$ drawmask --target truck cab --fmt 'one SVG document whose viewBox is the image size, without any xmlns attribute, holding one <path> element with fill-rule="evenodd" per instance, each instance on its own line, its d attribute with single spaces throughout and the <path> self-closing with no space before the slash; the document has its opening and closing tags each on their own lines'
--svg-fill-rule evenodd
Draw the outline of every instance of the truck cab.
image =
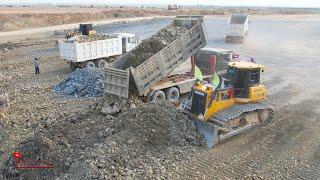
<svg viewBox="0 0 320 180">
<path fill-rule="evenodd" d="M 206 47 L 201 49 L 194 55 L 194 62 L 196 66 L 198 66 L 204 75 L 211 75 L 215 72 L 219 73 L 217 74 L 225 73 L 228 67 L 228 63 L 233 60 L 232 59 L 232 55 L 234 51 L 225 49 L 217 48 Z"/>
<path fill-rule="evenodd" d="M 120 37 L 121 37 L 122 41 L 122 52 L 123 54 L 129 51 L 137 46 L 141 41 L 135 34 L 127 33 L 114 33 Z"/>
</svg>

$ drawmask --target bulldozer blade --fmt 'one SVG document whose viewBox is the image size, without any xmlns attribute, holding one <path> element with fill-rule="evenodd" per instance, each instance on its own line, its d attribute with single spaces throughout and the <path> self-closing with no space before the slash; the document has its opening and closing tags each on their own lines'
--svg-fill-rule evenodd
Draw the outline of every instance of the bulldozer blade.
<svg viewBox="0 0 320 180">
<path fill-rule="evenodd" d="M 252 128 L 252 125 L 250 124 L 248 124 L 244 126 L 236 129 L 237 130 L 234 130 L 225 134 L 223 134 L 219 136 L 219 140 L 222 141 L 232 137 L 240 134 Z"/>
<path fill-rule="evenodd" d="M 219 141 L 218 136 L 218 129 L 220 128 L 209 123 L 199 120 L 194 120 L 194 122 L 196 126 L 198 133 L 204 136 L 205 140 L 206 143 L 209 148 L 211 148 Z"/>
</svg>

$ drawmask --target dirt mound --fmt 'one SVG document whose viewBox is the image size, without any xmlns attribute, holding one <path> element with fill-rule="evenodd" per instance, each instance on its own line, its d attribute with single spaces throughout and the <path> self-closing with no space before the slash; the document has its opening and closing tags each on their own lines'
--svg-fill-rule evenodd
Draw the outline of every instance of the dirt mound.
<svg viewBox="0 0 320 180">
<path fill-rule="evenodd" d="M 146 104 L 141 107 L 127 112 L 120 115 L 115 122 L 117 128 L 126 132 L 125 137 L 118 136 L 122 141 L 124 140 L 129 141 L 133 140 L 134 144 L 140 144 L 144 146 L 153 146 L 157 147 L 162 146 L 183 146 L 192 144 L 193 145 L 200 145 L 203 139 L 199 137 L 196 131 L 195 127 L 189 119 L 184 115 L 177 111 L 175 106 L 171 104 L 163 102 L 158 104 Z"/>
<path fill-rule="evenodd" d="M 104 94 L 104 96 L 93 106 L 92 107 L 93 110 L 100 112 L 106 115 L 110 115 L 114 116 L 120 113 L 120 112 L 124 112 L 128 110 L 128 109 L 132 109 L 137 107 L 143 104 L 143 102 L 140 98 L 133 95 L 126 99 L 118 98 L 120 97 L 110 94 Z"/>
<path fill-rule="evenodd" d="M 56 122 L 51 126 L 43 126 L 43 129 L 39 129 L 33 138 L 28 139 L 20 144 L 17 149 L 22 152 L 32 152 L 30 159 L 37 159 L 49 161 L 56 167 L 50 171 L 40 171 L 44 173 L 37 172 L 26 175 L 26 179 L 51 177 L 70 178 L 105 178 L 110 179 L 118 177 L 149 177 L 147 176 L 160 177 L 165 176 L 165 166 L 171 166 L 172 162 L 175 158 L 182 157 L 184 151 L 189 151 L 193 149 L 204 145 L 203 138 L 199 136 L 196 132 L 195 126 L 182 114 L 176 110 L 176 107 L 168 103 L 161 103 L 157 104 L 145 104 L 140 107 L 128 110 L 115 118 L 92 113 L 76 117 L 71 117 L 62 121 Z M 22 172 L 15 172 L 7 170 L 2 174 L 8 177 L 19 176 Z"/>
<path fill-rule="evenodd" d="M 54 86 L 54 91 L 58 93 L 62 93 L 68 95 L 72 95 L 76 97 L 94 97 L 101 96 L 103 93 L 103 81 L 102 83 L 103 76 L 102 72 L 99 69 L 95 68 L 87 68 L 83 69 L 78 69 L 73 72 L 66 77 L 63 81 L 58 84 Z"/>
<path fill-rule="evenodd" d="M 170 26 L 160 30 L 158 33 L 147 39 L 141 42 L 141 44 L 133 50 L 131 52 L 126 59 L 126 60 L 123 65 L 122 69 L 125 69 L 131 67 L 136 67 L 138 66 L 148 59 L 161 50 L 166 46 L 175 40 L 181 35 L 186 32 L 186 28 L 177 26 Z"/>
</svg>

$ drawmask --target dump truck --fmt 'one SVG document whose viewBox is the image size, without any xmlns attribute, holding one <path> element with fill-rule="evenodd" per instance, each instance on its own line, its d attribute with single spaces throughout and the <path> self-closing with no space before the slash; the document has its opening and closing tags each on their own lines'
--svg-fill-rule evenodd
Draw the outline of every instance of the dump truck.
<svg viewBox="0 0 320 180">
<path fill-rule="evenodd" d="M 185 113 L 194 121 L 199 133 L 203 135 L 208 146 L 208 147 L 212 147 L 219 142 L 239 134 L 249 129 L 262 122 L 269 121 L 274 118 L 274 108 L 265 102 L 267 98 L 266 93 L 266 87 L 260 82 L 261 75 L 264 71 L 264 67 L 265 66 L 250 62 L 230 62 L 228 65 L 227 75 L 220 77 L 220 81 L 217 86 L 215 86 L 205 81 L 199 81 L 194 84 L 190 97 L 181 103 L 184 114 Z"/>
<path fill-rule="evenodd" d="M 226 37 L 226 42 L 229 43 L 243 43 L 246 38 L 247 38 L 248 34 L 248 29 L 250 21 L 249 20 L 249 16 L 246 14 L 232 14 L 228 21 L 226 28 L 226 33 L 225 31 Z"/>
<path fill-rule="evenodd" d="M 232 51 L 206 48 L 202 49 L 206 44 L 206 33 L 203 24 L 203 16 L 179 16 L 173 21 L 173 25 L 182 26 L 186 26 L 188 30 L 183 34 L 137 67 L 131 67 L 124 70 L 121 68 L 134 49 L 124 55 L 104 70 L 105 77 L 104 82 L 106 93 L 113 94 L 125 98 L 129 98 L 129 92 L 137 94 L 147 102 L 167 99 L 174 101 L 178 99 L 180 95 L 189 92 L 196 80 L 193 74 L 193 70 L 196 65 L 203 70 L 205 79 L 209 79 L 215 71 L 221 73 L 226 65 L 231 59 Z M 183 70 L 174 72 L 174 70 L 180 69 L 183 64 L 189 64 L 190 68 L 186 71 Z M 226 63 L 219 63 L 223 60 L 228 62 Z"/>
<path fill-rule="evenodd" d="M 206 45 L 206 35 L 203 23 L 203 16 L 177 16 L 170 25 L 160 30 L 157 34 L 160 32 L 167 32 L 166 29 L 170 29 L 171 27 L 178 28 L 184 28 L 185 32 L 177 37 L 171 42 L 167 44 L 163 44 L 163 48 L 151 55 L 151 57 L 146 57 L 141 63 L 134 67 L 126 67 L 125 65 L 129 63 L 133 60 L 131 57 L 136 54 L 140 55 L 139 51 L 144 49 L 143 44 L 148 43 L 150 39 L 155 38 L 152 36 L 144 41 L 136 47 L 112 63 L 104 70 L 105 74 L 104 84 L 106 93 L 113 94 L 125 98 L 129 98 L 129 93 L 135 93 L 142 97 L 146 97 L 146 101 L 149 101 L 156 92 L 152 93 L 151 86 L 165 78 L 177 67 L 184 62 L 200 49 Z M 154 49 L 150 48 L 144 53 L 148 53 Z"/>
<path fill-rule="evenodd" d="M 178 5 L 176 4 L 169 4 L 167 9 L 170 10 L 177 10 L 178 9 Z"/>
<path fill-rule="evenodd" d="M 89 35 L 75 36 L 63 41 L 58 41 L 59 48 L 59 52 L 60 58 L 66 61 L 70 64 L 71 69 L 87 67 L 96 67 L 102 69 L 106 67 L 108 63 L 110 63 L 116 59 L 121 55 L 132 49 L 139 44 L 140 40 L 136 35 L 128 33 L 117 33 L 113 34 Z M 89 32 L 87 29 L 83 28 L 83 32 Z"/>
</svg>

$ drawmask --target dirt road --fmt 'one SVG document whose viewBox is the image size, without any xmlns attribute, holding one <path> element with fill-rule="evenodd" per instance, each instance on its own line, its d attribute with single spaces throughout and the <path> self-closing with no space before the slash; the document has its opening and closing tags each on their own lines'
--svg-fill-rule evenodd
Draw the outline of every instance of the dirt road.
<svg viewBox="0 0 320 180">
<path fill-rule="evenodd" d="M 249 59 L 252 55 L 257 62 L 266 65 L 266 70 L 263 76 L 263 81 L 268 88 L 269 95 L 269 102 L 274 105 L 276 112 L 275 119 L 270 123 L 264 124 L 241 135 L 221 143 L 213 149 L 205 149 L 172 158 L 175 162 L 167 168 L 166 177 L 186 179 L 235 179 L 240 178 L 291 179 L 299 178 L 304 179 L 320 179 L 320 173 L 320 110 L 318 106 L 320 99 L 319 82 L 320 52 L 320 36 L 318 32 L 320 28 L 320 21 L 318 16 L 303 18 L 295 18 L 284 16 L 278 17 L 253 17 L 249 30 L 249 39 L 243 44 L 225 44 L 222 26 L 227 19 L 223 17 L 205 19 L 210 46 L 231 49 L 240 54 L 243 59 Z M 11 153 L 19 142 L 33 135 L 35 131 L 41 130 L 44 126 L 49 125 L 56 121 L 76 117 L 80 114 L 86 114 L 92 104 L 99 100 L 99 98 L 90 99 L 82 98 L 78 99 L 61 96 L 52 92 L 52 86 L 56 84 L 70 72 L 66 63 L 58 58 L 58 53 L 54 46 L 54 38 L 43 42 L 39 42 L 32 46 L 9 50 L 9 52 L 1 52 L 0 61 L 0 93 L 8 92 L 11 100 L 11 107 L 6 114 L 6 118 L 1 119 L 1 144 L 0 149 L 2 157 L 0 163 L 2 167 L 5 158 Z M 149 21 L 147 26 L 142 26 L 138 23 L 126 24 L 120 27 L 124 30 L 146 27 L 138 30 L 138 35 L 148 36 L 170 21 L 166 20 Z M 32 61 L 35 53 L 43 52 L 43 58 L 41 62 L 41 75 L 35 76 Z"/>
<path fill-rule="evenodd" d="M 4 32 L 0 32 L 0 41 L 15 40 L 20 39 L 24 39 L 28 37 L 31 38 L 36 34 L 39 36 L 39 33 L 44 35 L 45 34 L 53 34 L 54 30 L 55 31 L 78 28 L 79 27 L 79 23 L 75 23 L 71 24 L 68 24 L 52 26 L 37 28 L 28 29 L 12 31 Z M 129 18 L 111 19 L 98 21 L 82 22 L 85 23 L 91 23 L 96 26 L 102 24 L 123 23 L 127 23 L 131 22 L 142 21 L 151 20 L 157 18 L 164 18 L 161 16 L 153 17 L 149 16 L 151 17 L 141 17 Z"/>
</svg>

